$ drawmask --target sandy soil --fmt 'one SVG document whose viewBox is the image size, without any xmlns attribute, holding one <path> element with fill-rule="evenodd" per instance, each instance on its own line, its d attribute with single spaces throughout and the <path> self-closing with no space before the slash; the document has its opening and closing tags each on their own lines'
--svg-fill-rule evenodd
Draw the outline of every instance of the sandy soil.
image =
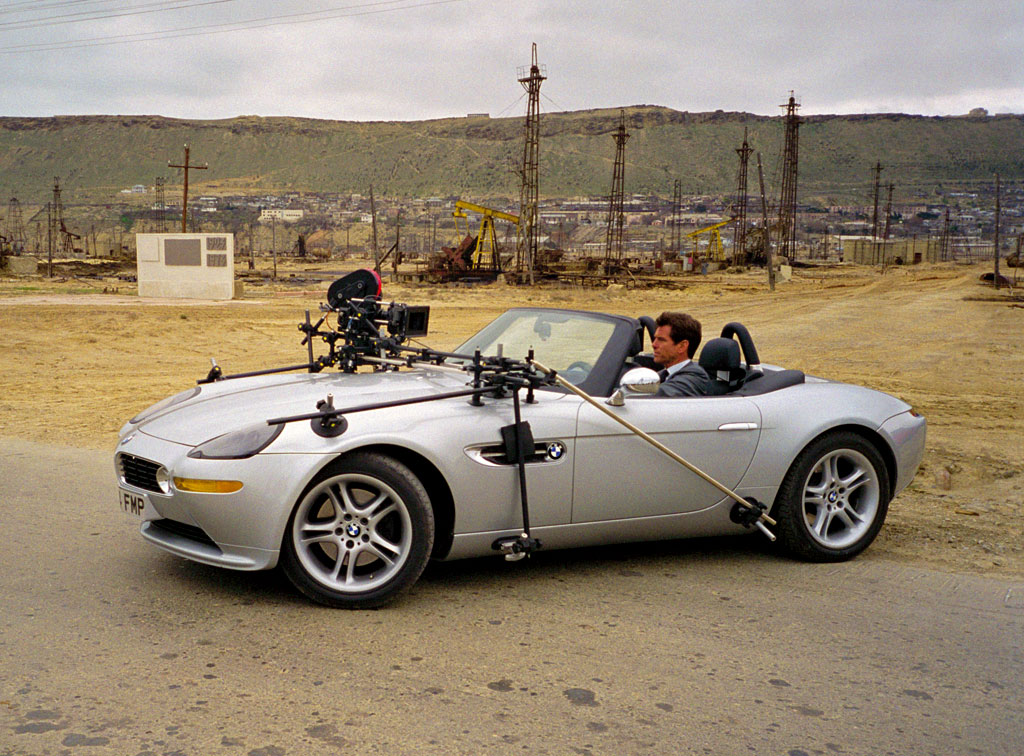
<svg viewBox="0 0 1024 756">
<path fill-rule="evenodd" d="M 992 290 L 978 283 L 982 268 L 947 265 L 891 269 L 885 273 L 857 266 L 797 270 L 793 279 L 769 294 L 762 272 L 686 278 L 682 289 L 619 290 L 558 288 L 514 289 L 495 286 L 385 287 L 388 299 L 432 306 L 430 345 L 449 349 L 511 305 L 532 303 L 639 315 L 670 308 L 690 311 L 703 321 L 706 338 L 734 319 L 749 326 L 764 361 L 883 390 L 904 398 L 929 419 L 929 437 L 925 461 L 914 483 L 895 500 L 880 538 L 864 557 L 892 559 L 936 568 L 1008 576 L 1024 576 L 1024 310 L 1021 296 Z M 147 301 L 135 297 L 133 285 L 118 279 L 0 279 L 0 435 L 72 446 L 112 448 L 123 421 L 158 399 L 187 387 L 207 372 L 211 355 L 230 373 L 303 361 L 297 328 L 306 307 L 315 311 L 326 292 L 326 283 L 271 283 L 247 288 L 246 299 L 230 303 Z M 310 268 L 291 267 L 300 280 Z M 336 261 L 328 269 L 348 269 Z"/>
</svg>

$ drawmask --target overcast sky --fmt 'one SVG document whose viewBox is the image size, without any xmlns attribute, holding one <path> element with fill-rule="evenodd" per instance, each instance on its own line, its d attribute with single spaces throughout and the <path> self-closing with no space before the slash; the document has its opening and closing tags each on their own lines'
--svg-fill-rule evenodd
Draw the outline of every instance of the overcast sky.
<svg viewBox="0 0 1024 756">
<path fill-rule="evenodd" d="M 418 120 L 486 112 L 494 116 L 522 116 L 526 104 L 517 69 L 529 65 L 532 41 L 548 77 L 541 90 L 542 112 L 650 104 L 691 111 L 732 110 L 777 116 L 791 89 L 802 104 L 801 114 L 899 112 L 933 115 L 961 114 L 980 106 L 992 113 L 1024 113 L 1024 2 L 1020 0 L 786 0 L 673 0 L 373 0 L 0 0 L 0 116 L 46 116 L 58 114 L 145 114 L 206 119 L 252 114 L 351 120 Z"/>
</svg>

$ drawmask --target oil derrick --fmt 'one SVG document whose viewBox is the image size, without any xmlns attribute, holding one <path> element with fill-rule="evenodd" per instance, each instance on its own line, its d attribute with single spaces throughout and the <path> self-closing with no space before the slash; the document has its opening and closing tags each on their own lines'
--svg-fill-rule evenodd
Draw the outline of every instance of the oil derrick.
<svg viewBox="0 0 1024 756">
<path fill-rule="evenodd" d="M 621 111 L 620 124 L 613 136 L 616 143 L 616 154 L 613 171 L 613 176 L 607 220 L 607 226 L 605 260 L 620 260 L 622 256 L 622 247 L 624 220 L 624 161 L 625 145 L 630 135 L 626 131 L 624 111 Z"/>
<path fill-rule="evenodd" d="M 800 120 L 795 111 L 799 106 L 791 92 L 788 103 L 782 107 L 786 107 L 785 126 L 785 137 L 783 157 L 782 187 L 779 210 L 779 223 L 780 233 L 778 250 L 780 255 L 791 261 L 795 254 L 797 181 L 798 171 L 798 132 Z"/>
<path fill-rule="evenodd" d="M 54 182 L 51 221 L 51 239 L 57 240 L 58 248 L 58 254 L 63 257 L 71 257 L 75 251 L 73 241 L 82 237 L 69 231 L 66 227 L 64 218 L 59 177 L 55 177 Z"/>
<path fill-rule="evenodd" d="M 155 178 L 155 200 L 153 208 L 155 211 L 155 217 L 156 227 L 160 233 L 165 232 L 166 204 L 164 186 L 165 179 L 162 175 Z"/>
<path fill-rule="evenodd" d="M 747 235 L 748 176 L 748 165 L 749 157 L 753 150 L 749 147 L 747 130 L 745 126 L 742 146 L 736 149 L 740 161 L 739 163 L 737 193 L 733 208 L 733 214 L 736 224 L 734 231 L 733 258 L 734 264 L 746 264 L 745 251 Z"/>
<path fill-rule="evenodd" d="M 525 277 L 532 286 L 534 282 L 534 265 L 537 255 L 538 244 L 537 239 L 539 189 L 539 133 L 540 119 L 539 96 L 541 84 L 546 78 L 538 64 L 536 43 L 532 44 L 531 63 L 528 75 L 522 69 L 518 80 L 528 94 L 528 105 L 525 123 L 523 156 L 521 166 L 520 221 L 517 234 L 516 273 L 519 280 Z"/>
<path fill-rule="evenodd" d="M 9 201 L 5 234 L 10 251 L 15 254 L 20 254 L 24 252 L 27 244 L 21 209 L 20 204 L 17 198 L 12 197 Z"/>
<path fill-rule="evenodd" d="M 894 188 L 894 184 L 889 182 L 888 189 L 888 193 L 885 214 L 885 222 L 883 236 L 883 240 L 888 241 L 890 233 L 890 225 L 892 214 L 892 203 Z"/>
<path fill-rule="evenodd" d="M 950 211 L 948 206 L 945 211 L 944 223 L 940 246 L 940 261 L 945 262 L 952 259 L 951 250 L 950 227 Z"/>
<path fill-rule="evenodd" d="M 671 249 L 667 259 L 677 259 L 681 251 L 682 245 L 682 234 L 681 230 L 682 220 L 682 211 L 681 180 L 675 179 L 673 188 Z"/>
<path fill-rule="evenodd" d="M 880 175 L 882 168 L 881 162 L 876 162 L 874 169 L 875 174 L 874 187 L 874 207 L 872 221 L 872 239 L 877 240 L 879 236 L 879 226 L 878 209 L 879 205 Z"/>
</svg>

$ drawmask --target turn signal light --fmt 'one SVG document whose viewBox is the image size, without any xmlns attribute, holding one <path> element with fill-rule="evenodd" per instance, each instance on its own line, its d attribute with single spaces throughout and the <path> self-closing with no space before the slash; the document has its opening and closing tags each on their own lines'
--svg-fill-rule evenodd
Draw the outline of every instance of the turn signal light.
<svg viewBox="0 0 1024 756">
<path fill-rule="evenodd" d="M 181 491 L 205 493 L 232 493 L 241 489 L 243 485 L 241 481 L 194 479 L 188 478 L 174 477 L 173 481 L 176 488 Z"/>
</svg>

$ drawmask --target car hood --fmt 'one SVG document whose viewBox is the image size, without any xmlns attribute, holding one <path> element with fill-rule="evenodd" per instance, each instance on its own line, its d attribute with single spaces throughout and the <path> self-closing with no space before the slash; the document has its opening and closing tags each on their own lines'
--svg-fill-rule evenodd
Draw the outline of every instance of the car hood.
<svg viewBox="0 0 1024 756">
<path fill-rule="evenodd" d="M 137 428 L 146 434 L 177 443 L 194 446 L 225 433 L 265 422 L 269 419 L 315 412 L 317 402 L 332 394 L 335 407 L 341 409 L 366 404 L 422 396 L 468 388 L 468 376 L 440 370 L 421 369 L 405 372 L 354 374 L 333 373 L 263 376 L 205 384 L 197 396 L 143 421 Z"/>
</svg>

